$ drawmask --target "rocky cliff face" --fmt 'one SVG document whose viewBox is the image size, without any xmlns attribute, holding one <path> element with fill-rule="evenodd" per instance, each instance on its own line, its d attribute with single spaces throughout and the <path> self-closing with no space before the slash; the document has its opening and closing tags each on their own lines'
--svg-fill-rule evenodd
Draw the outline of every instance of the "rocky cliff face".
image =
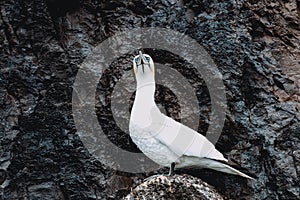
<svg viewBox="0 0 300 200">
<path fill-rule="evenodd" d="M 299 34 L 300 4 L 298 0 L 260 1 L 230 1 L 183 0 L 127 1 L 33 0 L 6 0 L 0 2 L 0 46 L 0 106 L 1 110 L 0 143 L 0 179 L 2 199 L 98 199 L 121 198 L 130 192 L 130 187 L 138 185 L 144 176 L 115 172 L 92 157 L 82 143 L 76 131 L 72 114 L 72 86 L 80 65 L 96 45 L 118 32 L 129 28 L 150 26 L 170 28 L 188 35 L 198 41 L 211 55 L 223 76 L 229 110 L 221 137 L 216 147 L 231 160 L 236 162 L 258 177 L 256 182 L 248 182 L 241 178 L 205 170 L 189 172 L 212 185 L 226 198 L 235 199 L 296 199 L 300 197 L 299 178 L 300 169 L 299 104 L 299 48 L 300 38 Z M 120 147 L 133 151 L 138 151 L 127 134 L 115 128 L 109 106 L 98 106 L 97 111 L 106 127 L 108 138 Z M 106 93 L 108 105 L 110 92 L 123 69 L 117 66 L 123 65 L 130 69 L 130 55 L 125 59 L 120 59 L 112 65 L 120 71 L 108 70 L 106 79 L 101 82 L 99 90 L 103 89 Z M 179 59 L 167 60 L 171 55 L 165 52 L 148 49 L 150 55 L 154 55 L 163 63 L 174 65 L 180 64 L 183 73 L 189 74 L 187 65 Z M 195 78 L 193 87 L 198 87 L 201 109 L 210 111 L 209 98 L 201 81 Z M 158 101 L 165 102 L 173 97 L 170 93 L 162 89 L 157 96 Z M 200 132 L 206 131 L 208 114 L 204 113 L 202 117 Z"/>
</svg>

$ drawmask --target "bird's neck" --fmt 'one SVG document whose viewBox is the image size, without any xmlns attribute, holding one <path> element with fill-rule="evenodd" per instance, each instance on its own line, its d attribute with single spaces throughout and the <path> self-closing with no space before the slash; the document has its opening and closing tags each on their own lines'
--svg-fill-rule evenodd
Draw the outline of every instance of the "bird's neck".
<svg viewBox="0 0 300 200">
<path fill-rule="evenodd" d="M 144 108 L 148 107 L 148 105 L 153 105 L 154 103 L 155 86 L 155 82 L 153 79 L 152 81 L 142 82 L 138 82 L 136 90 L 135 104 L 136 103 L 138 102 L 143 105 Z"/>
</svg>

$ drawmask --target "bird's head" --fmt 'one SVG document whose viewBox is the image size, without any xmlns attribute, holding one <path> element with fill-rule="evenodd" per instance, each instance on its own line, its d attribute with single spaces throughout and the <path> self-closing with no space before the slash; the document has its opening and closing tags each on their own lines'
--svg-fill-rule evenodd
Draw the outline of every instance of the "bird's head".
<svg viewBox="0 0 300 200">
<path fill-rule="evenodd" d="M 140 51 L 139 50 L 139 55 L 135 56 L 133 60 L 133 68 L 135 76 L 137 80 L 141 79 L 145 79 L 154 78 L 154 63 L 152 59 L 148 54 L 144 54 Z"/>
</svg>

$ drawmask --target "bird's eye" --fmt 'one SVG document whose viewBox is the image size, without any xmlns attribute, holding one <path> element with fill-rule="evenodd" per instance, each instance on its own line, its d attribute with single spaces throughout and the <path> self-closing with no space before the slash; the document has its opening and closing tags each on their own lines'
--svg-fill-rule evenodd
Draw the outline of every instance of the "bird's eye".
<svg viewBox="0 0 300 200">
<path fill-rule="evenodd" d="M 146 56 L 148 57 L 145 57 L 148 63 L 149 61 L 150 63 L 150 57 Z"/>
<path fill-rule="evenodd" d="M 135 58 L 135 63 L 138 63 L 139 62 L 139 58 Z"/>
</svg>

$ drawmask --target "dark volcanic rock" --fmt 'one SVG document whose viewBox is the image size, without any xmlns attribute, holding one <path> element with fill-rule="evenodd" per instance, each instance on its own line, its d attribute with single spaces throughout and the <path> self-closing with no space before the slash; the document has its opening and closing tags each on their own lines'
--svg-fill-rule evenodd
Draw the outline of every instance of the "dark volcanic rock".
<svg viewBox="0 0 300 200">
<path fill-rule="evenodd" d="M 216 146 L 222 152 L 231 160 L 239 164 L 258 177 L 256 181 L 250 183 L 242 178 L 207 170 L 199 170 L 191 173 L 212 185 L 226 198 L 233 199 L 296 199 L 300 197 L 299 179 L 300 167 L 299 70 L 299 1 L 293 0 L 270 1 L 200 0 L 111 1 L 29 0 L 5 0 L 0 2 L 0 139 L 1 198 L 9 200 L 20 199 L 95 199 L 122 198 L 131 187 L 139 184 L 143 175 L 123 174 L 114 179 L 115 172 L 104 164 L 94 159 L 83 145 L 75 127 L 72 112 L 72 88 L 79 66 L 98 44 L 118 32 L 136 27 L 152 26 L 170 28 L 186 34 L 198 41 L 211 55 L 223 76 L 227 99 L 228 109 L 225 125 L 220 139 Z M 131 60 L 133 55 L 127 55 L 113 62 L 98 86 L 98 91 L 106 96 L 106 105 L 95 105 L 100 122 L 105 125 L 106 134 L 111 141 L 120 147 L 133 152 L 139 152 L 128 135 L 115 125 L 110 107 L 110 96 L 114 86 L 124 71 L 131 70 Z M 200 126 L 198 131 L 204 134 L 207 129 L 211 107 L 209 93 L 203 79 L 194 74 L 191 65 L 175 55 L 158 49 L 145 50 L 158 62 L 171 66 L 184 75 L 195 90 L 199 101 Z M 178 105 L 173 93 L 160 85 L 156 101 L 166 107 L 167 113 L 178 120 Z"/>
<path fill-rule="evenodd" d="M 180 199 L 191 200 L 195 199 L 200 200 L 222 200 L 224 199 L 221 194 L 220 194 L 211 186 L 204 182 L 200 179 L 190 176 L 186 175 L 182 176 L 177 175 L 173 176 L 165 176 L 161 175 L 149 179 L 133 189 L 130 193 L 125 199 L 158 199 Z"/>
</svg>

